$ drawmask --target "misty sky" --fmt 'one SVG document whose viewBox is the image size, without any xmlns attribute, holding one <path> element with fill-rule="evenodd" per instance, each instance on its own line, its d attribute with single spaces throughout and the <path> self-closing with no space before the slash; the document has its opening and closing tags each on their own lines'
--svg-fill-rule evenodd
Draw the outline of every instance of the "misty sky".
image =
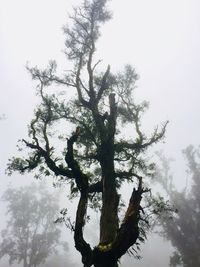
<svg viewBox="0 0 200 267">
<path fill-rule="evenodd" d="M 167 120 L 171 121 L 168 127 L 164 146 L 159 146 L 164 149 L 167 155 L 175 158 L 176 173 L 180 175 L 185 168 L 181 161 L 181 150 L 190 144 L 199 145 L 200 128 L 199 124 L 200 104 L 200 80 L 199 76 L 200 66 L 200 0 L 113 0 L 108 3 L 113 13 L 113 19 L 102 27 L 102 36 L 98 43 L 98 57 L 103 60 L 102 69 L 109 63 L 113 71 L 118 70 L 126 63 L 132 64 L 136 69 L 140 77 L 136 94 L 138 99 L 150 101 L 150 109 L 144 117 L 144 129 L 148 132 L 155 126 Z M 1 178 L 0 195 L 8 182 L 23 183 L 29 183 L 28 177 L 23 178 L 16 174 L 11 178 L 5 177 L 4 172 L 8 158 L 15 154 L 17 140 L 27 135 L 27 126 L 32 116 L 34 107 L 37 102 L 35 95 L 35 84 L 31 80 L 25 68 L 27 61 L 32 65 L 45 66 L 50 59 L 57 59 L 60 69 L 67 69 L 68 65 L 62 51 L 64 47 L 64 37 L 62 33 L 62 27 L 67 21 L 67 15 L 72 5 L 81 1 L 63 0 L 0 0 L 0 88 L 1 92 L 0 105 L 0 115 L 5 114 L 7 119 L 0 122 L 1 129 L 0 134 L 0 170 Z M 182 182 L 181 177 L 177 176 L 177 183 Z"/>
</svg>

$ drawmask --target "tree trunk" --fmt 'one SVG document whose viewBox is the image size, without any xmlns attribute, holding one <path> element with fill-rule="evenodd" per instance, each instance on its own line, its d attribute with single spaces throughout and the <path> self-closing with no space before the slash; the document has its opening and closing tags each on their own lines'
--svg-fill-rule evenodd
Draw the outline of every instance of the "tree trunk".
<svg viewBox="0 0 200 267">
<path fill-rule="evenodd" d="M 118 265 L 117 260 L 114 260 L 101 258 L 98 262 L 94 263 L 94 267 L 118 267 Z"/>
<path fill-rule="evenodd" d="M 94 264 L 94 267 L 118 267 L 118 266 L 117 262 L 108 262 L 106 263 L 102 263 Z"/>
<path fill-rule="evenodd" d="M 107 194 L 103 195 L 103 204 L 101 216 L 100 225 L 100 244 L 105 245 L 111 243 L 115 239 L 118 228 L 118 222 L 117 209 L 119 201 L 119 197 L 117 194 L 116 190 L 115 189 L 109 193 L 111 194 L 109 195 Z"/>
<path fill-rule="evenodd" d="M 106 245 L 110 244 L 115 240 L 119 226 L 118 223 L 118 214 L 119 196 L 116 189 L 115 171 L 114 160 L 114 137 L 116 129 L 115 130 L 116 122 L 116 115 L 117 109 L 115 101 L 115 94 L 112 93 L 109 95 L 110 113 L 108 120 L 108 123 L 105 135 L 102 140 L 101 151 L 101 163 L 100 161 L 102 172 L 103 189 L 102 196 L 102 206 L 100 224 L 100 245 Z"/>
</svg>

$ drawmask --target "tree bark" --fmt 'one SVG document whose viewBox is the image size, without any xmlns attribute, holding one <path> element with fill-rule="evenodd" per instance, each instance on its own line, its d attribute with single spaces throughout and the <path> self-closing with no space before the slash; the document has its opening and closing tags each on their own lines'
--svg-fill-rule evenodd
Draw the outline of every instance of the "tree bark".
<svg viewBox="0 0 200 267">
<path fill-rule="evenodd" d="M 113 254 L 111 250 L 103 251 L 96 247 L 93 251 L 93 266 L 96 267 L 118 267 L 118 258 Z"/>
<path fill-rule="evenodd" d="M 94 263 L 94 267 L 118 267 L 118 265 L 117 261 L 109 261 L 107 262 L 103 262 L 95 264 Z"/>
<path fill-rule="evenodd" d="M 103 189 L 102 196 L 102 207 L 100 225 L 100 244 L 103 245 L 111 244 L 116 237 L 119 226 L 118 223 L 118 212 L 119 196 L 116 189 L 115 171 L 114 164 L 114 137 L 116 129 L 115 130 L 116 124 L 116 111 L 115 94 L 111 93 L 109 96 L 110 114 L 108 117 L 108 125 L 107 125 L 104 138 L 101 141 L 101 152 L 100 150 L 101 159 L 100 161 L 102 172 Z"/>
<path fill-rule="evenodd" d="M 102 203 L 102 207 L 100 225 L 100 244 L 104 244 L 103 245 L 111 243 L 115 239 L 118 228 L 118 209 L 119 197 L 116 191 L 116 184 L 114 176 L 114 169 L 113 162 L 109 160 L 109 155 L 107 152 L 108 161 L 102 166 L 103 186 Z"/>
</svg>

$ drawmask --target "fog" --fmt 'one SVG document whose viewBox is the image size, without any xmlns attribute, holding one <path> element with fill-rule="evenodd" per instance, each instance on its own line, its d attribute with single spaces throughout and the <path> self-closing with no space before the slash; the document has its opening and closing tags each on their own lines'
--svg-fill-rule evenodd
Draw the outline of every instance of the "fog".
<svg viewBox="0 0 200 267">
<path fill-rule="evenodd" d="M 199 51 L 200 43 L 199 33 L 200 29 L 200 19 L 199 14 L 200 4 L 199 0 L 139 0 L 132 0 L 120 1 L 113 0 L 108 3 L 113 13 L 113 19 L 104 25 L 102 29 L 102 35 L 98 43 L 98 57 L 103 60 L 103 66 L 110 64 L 112 70 L 120 70 L 124 64 L 129 63 L 133 65 L 140 77 L 138 82 L 136 94 L 138 99 L 150 101 L 150 108 L 144 117 L 143 124 L 146 131 L 150 132 L 156 126 L 169 119 L 165 141 L 153 148 L 157 149 L 163 149 L 166 155 L 175 159 L 172 166 L 176 186 L 180 189 L 186 185 L 185 172 L 186 168 L 180 151 L 190 144 L 198 147 L 200 132 L 199 121 L 200 107 L 199 103 L 200 95 L 200 81 L 199 77 L 200 63 L 200 55 Z M 46 66 L 50 59 L 57 59 L 59 69 L 67 69 L 66 59 L 62 51 L 64 47 L 64 36 L 62 32 L 62 26 L 67 23 L 67 18 L 72 6 L 81 1 L 63 0 L 56 1 L 22 0 L 15 1 L 9 0 L 0 0 L 0 88 L 1 92 L 0 105 L 0 115 L 5 114 L 5 119 L 0 120 L 0 196 L 10 183 L 16 187 L 30 184 L 34 179 L 32 175 L 21 176 L 15 172 L 11 177 L 4 175 L 8 159 L 17 154 L 16 144 L 19 139 L 27 136 L 27 126 L 32 117 L 34 108 L 38 100 L 35 94 L 35 84 L 31 79 L 25 68 L 27 61 L 31 65 Z M 127 256 L 122 262 L 122 267 L 133 266 L 143 267 L 160 266 L 165 267 L 169 266 L 169 256 L 173 250 L 170 243 L 153 233 L 149 237 L 141 251 L 142 260 L 138 261 Z M 68 230 L 62 229 L 69 245 L 67 256 L 76 266 L 80 266 L 80 256 L 75 250 L 72 237 Z M 0 223 L 0 231 L 5 227 L 6 219 L 6 210 L 4 203 L 0 202 L 0 212 L 4 215 Z M 0 267 L 7 266 L 3 258 L 0 262 Z M 46 182 L 51 191 L 52 185 L 51 180 Z M 66 199 L 62 196 L 61 206 L 65 205 Z"/>
</svg>

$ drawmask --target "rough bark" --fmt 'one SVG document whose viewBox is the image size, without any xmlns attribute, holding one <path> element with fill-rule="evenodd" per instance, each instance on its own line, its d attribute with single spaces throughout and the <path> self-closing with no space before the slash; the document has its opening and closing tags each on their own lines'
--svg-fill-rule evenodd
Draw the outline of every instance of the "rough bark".
<svg viewBox="0 0 200 267">
<path fill-rule="evenodd" d="M 98 261 L 95 263 L 94 262 L 94 267 L 118 267 L 118 263 L 116 259 L 113 259 L 108 257 L 108 260 L 105 255 L 102 255 L 102 257 L 99 257 Z"/>
<path fill-rule="evenodd" d="M 118 227 L 118 211 L 119 197 L 116 190 L 116 185 L 114 163 L 114 141 L 116 118 L 116 110 L 115 95 L 110 93 L 109 98 L 110 110 L 110 114 L 108 120 L 106 135 L 102 141 L 101 150 L 100 156 L 101 154 L 100 162 L 102 170 L 103 189 L 102 196 L 102 207 L 100 225 L 100 245 L 106 245 L 112 242 L 115 238 L 117 233 Z"/>
</svg>

